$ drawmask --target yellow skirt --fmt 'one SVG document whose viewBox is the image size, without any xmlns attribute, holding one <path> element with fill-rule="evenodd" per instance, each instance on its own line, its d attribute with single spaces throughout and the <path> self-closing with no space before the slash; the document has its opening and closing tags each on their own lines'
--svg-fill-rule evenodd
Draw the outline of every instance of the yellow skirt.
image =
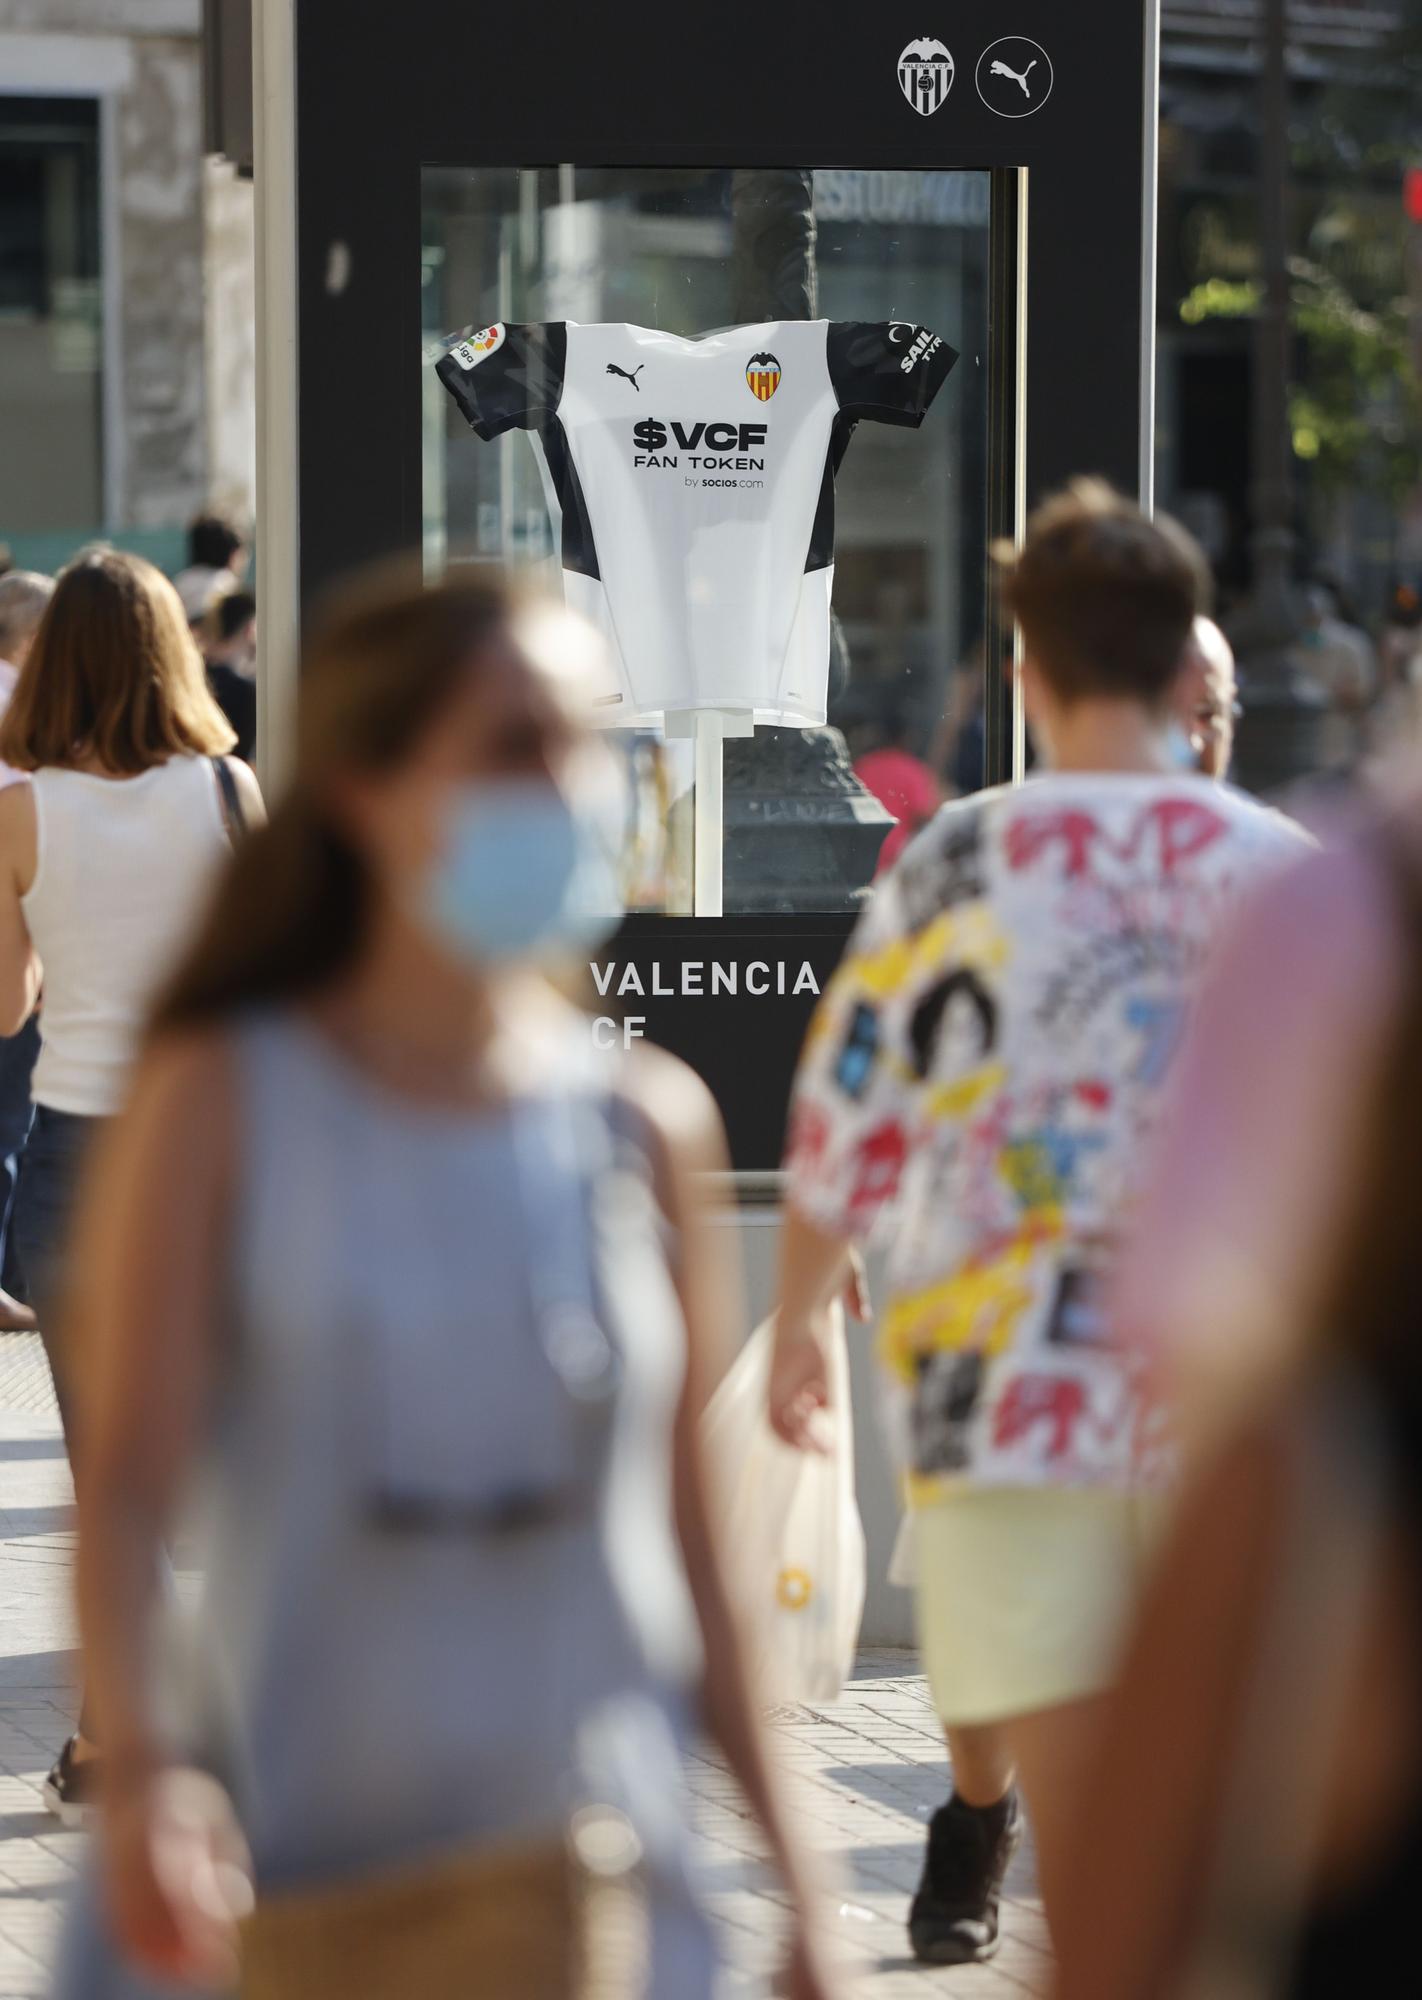
<svg viewBox="0 0 1422 2000">
<path fill-rule="evenodd" d="M 1162 1496 L 1101 1488 L 1044 1488 L 963 1488 L 916 1510 L 917 1606 L 923 1663 L 939 1715 L 947 1725 L 994 1723 L 1106 1692 L 1111 1683 L 1163 1517 Z"/>
</svg>

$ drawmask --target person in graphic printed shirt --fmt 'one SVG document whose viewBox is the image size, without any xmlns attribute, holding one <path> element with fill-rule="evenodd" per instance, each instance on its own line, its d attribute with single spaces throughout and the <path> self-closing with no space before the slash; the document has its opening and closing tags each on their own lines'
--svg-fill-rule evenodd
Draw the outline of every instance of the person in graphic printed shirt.
<svg viewBox="0 0 1422 2000">
<path fill-rule="evenodd" d="M 1046 775 L 945 807 L 884 879 L 812 1024 L 795 1093 L 770 1417 L 783 1438 L 809 1448 L 826 1392 L 823 1308 L 842 1282 L 849 1247 L 883 1224 L 891 1294 L 880 1327 L 883 1358 L 901 1386 L 925 1668 L 949 1741 L 956 1790 L 934 1819 L 909 1934 L 918 1957 L 941 1963 L 983 1958 L 995 1948 L 1000 1884 L 1021 1827 L 1016 1781 L 1035 1822 L 1046 1913 L 1057 1921 L 1063 1864 L 1120 1632 L 1137 1590 L 1149 1496 L 1172 1462 L 1164 1414 L 1103 1327 L 1099 1292 L 1129 1211 L 1183 1020 L 1223 917 L 1244 886 L 1303 846 L 1292 823 L 1198 772 L 1176 712 L 1181 651 L 1207 591 L 1204 557 L 1180 527 L 1150 520 L 1099 482 L 1079 482 L 1036 514 L 1020 556 L 1001 550 L 1005 601 L 1023 631 L 1025 700 Z"/>
</svg>

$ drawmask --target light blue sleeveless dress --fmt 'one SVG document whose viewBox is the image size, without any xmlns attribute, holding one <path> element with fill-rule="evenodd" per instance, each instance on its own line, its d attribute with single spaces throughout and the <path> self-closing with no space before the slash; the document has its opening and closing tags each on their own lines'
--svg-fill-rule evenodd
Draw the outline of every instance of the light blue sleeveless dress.
<svg viewBox="0 0 1422 2000">
<path fill-rule="evenodd" d="M 536 1095 L 486 1115 L 420 1106 L 382 1090 L 296 1012 L 264 1012 L 234 1031 L 241 1076 L 241 1190 L 226 1288 L 228 1323 L 211 1423 L 187 1511 L 204 1574 L 199 1604 L 168 1615 L 161 1648 L 166 1709 L 176 1747 L 219 1773 L 236 1799 L 263 1885 L 323 1883 L 472 1843 L 560 1836 L 571 1808 L 593 1799 L 625 1811 L 641 1836 L 651 1929 L 652 1993 L 699 2000 L 716 1982 L 712 1933 L 689 1887 L 687 1818 L 680 1755 L 699 1658 L 694 1618 L 672 1526 L 671 1431 L 686 1341 L 638 1115 L 601 1085 L 576 1031 Z M 77 1893 L 55 1987 L 60 2000 L 158 2000 L 158 1992 L 120 1970 L 102 1933 L 92 1877 Z"/>
</svg>

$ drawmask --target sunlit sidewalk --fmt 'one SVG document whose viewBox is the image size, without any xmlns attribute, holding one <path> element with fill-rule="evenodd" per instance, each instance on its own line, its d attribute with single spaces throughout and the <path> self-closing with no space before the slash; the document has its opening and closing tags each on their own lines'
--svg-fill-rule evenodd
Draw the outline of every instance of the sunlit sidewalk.
<svg viewBox="0 0 1422 2000">
<path fill-rule="evenodd" d="M 0 1996 L 40 1997 L 45 1991 L 45 1975 L 65 1890 L 82 1854 L 84 1835 L 64 1832 L 43 1807 L 39 1784 L 71 1726 L 75 1651 L 68 1587 L 73 1545 L 72 1494 L 48 1373 L 37 1336 L 0 1337 Z"/>
<path fill-rule="evenodd" d="M 923 1683 L 908 1655 L 869 1654 L 842 1701 L 821 1710 L 781 1710 L 774 1719 L 807 1832 L 832 1860 L 840 1881 L 834 1922 L 858 1994 L 869 2000 L 947 1993 L 968 2000 L 1018 2000 L 1045 1990 L 1048 1961 L 1030 1854 L 1020 1856 L 1009 1881 L 1001 1952 L 989 1967 L 928 1973 L 908 1959 L 903 1916 L 918 1873 L 927 1818 L 947 1794 L 945 1755 Z M 85 1835 L 64 1832 L 44 1809 L 38 1788 L 69 1725 L 76 1654 L 67 1590 L 72 1549 L 71 1491 L 44 1360 L 33 1337 L 0 1336 L 0 2000 L 40 2000 L 64 1892 L 82 1853 Z M 750 1993 L 773 1961 L 780 1913 L 774 1887 L 757 1858 L 756 1833 L 727 1774 L 709 1756 L 697 1759 L 691 1772 L 702 1832 L 702 1881 L 723 1926 L 732 1966 L 730 1994 Z"/>
</svg>

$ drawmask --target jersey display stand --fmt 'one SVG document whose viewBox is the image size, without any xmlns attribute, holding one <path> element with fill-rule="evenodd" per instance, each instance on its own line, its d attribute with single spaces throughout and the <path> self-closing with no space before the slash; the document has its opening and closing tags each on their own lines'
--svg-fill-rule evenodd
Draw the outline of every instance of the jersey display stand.
<svg viewBox="0 0 1422 2000">
<path fill-rule="evenodd" d="M 703 709 L 668 713 L 664 730 L 669 740 L 692 740 L 694 747 L 693 797 L 693 915 L 720 918 L 724 913 L 724 741 L 752 736 L 755 728 L 752 712 Z"/>
</svg>

